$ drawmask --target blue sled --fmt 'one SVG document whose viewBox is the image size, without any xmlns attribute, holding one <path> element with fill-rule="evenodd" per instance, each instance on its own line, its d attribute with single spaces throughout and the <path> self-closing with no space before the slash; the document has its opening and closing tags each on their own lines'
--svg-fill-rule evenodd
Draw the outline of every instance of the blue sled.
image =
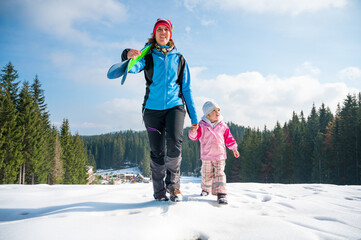
<svg viewBox="0 0 361 240">
<path fill-rule="evenodd" d="M 121 85 L 123 85 L 127 76 L 128 71 L 127 71 L 129 63 L 131 59 L 129 59 L 120 63 L 115 64 L 109 68 L 111 69 L 108 70 L 107 77 L 110 79 L 115 79 L 120 77 L 123 76 L 122 80 L 121 81 Z"/>
</svg>

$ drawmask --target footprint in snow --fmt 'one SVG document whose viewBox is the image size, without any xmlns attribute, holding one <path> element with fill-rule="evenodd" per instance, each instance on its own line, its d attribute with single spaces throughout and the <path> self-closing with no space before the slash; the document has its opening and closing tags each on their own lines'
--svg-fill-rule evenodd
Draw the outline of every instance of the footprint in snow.
<svg viewBox="0 0 361 240">
<path fill-rule="evenodd" d="M 325 221 L 336 222 L 344 224 L 346 224 L 346 223 L 337 219 L 329 217 L 321 216 L 317 216 L 313 218 L 320 221 Z"/>
<path fill-rule="evenodd" d="M 285 207 L 295 210 L 296 208 L 295 207 L 291 205 L 286 203 L 279 202 L 276 204 L 278 204 Z"/>
<path fill-rule="evenodd" d="M 345 200 L 350 200 L 351 201 L 356 200 L 357 201 L 361 201 L 361 197 L 354 196 L 352 197 L 344 197 Z"/>
<path fill-rule="evenodd" d="M 265 197 L 264 195 L 262 202 L 267 202 L 273 199 L 272 198 L 272 197 L 268 195 L 266 195 Z"/>
<path fill-rule="evenodd" d="M 253 194 L 243 194 L 245 195 L 252 198 L 257 199 L 257 196 Z"/>
</svg>

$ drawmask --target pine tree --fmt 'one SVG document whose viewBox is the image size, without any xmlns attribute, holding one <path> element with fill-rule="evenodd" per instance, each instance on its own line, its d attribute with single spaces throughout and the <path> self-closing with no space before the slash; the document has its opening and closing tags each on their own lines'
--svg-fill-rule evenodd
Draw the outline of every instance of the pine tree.
<svg viewBox="0 0 361 240">
<path fill-rule="evenodd" d="M 274 174 L 273 179 L 274 177 L 275 182 L 282 183 L 288 183 L 291 181 L 291 177 L 292 173 L 290 168 L 289 163 L 287 160 L 286 144 L 286 140 L 285 136 L 284 131 L 281 127 L 279 122 L 277 122 L 276 127 L 272 136 L 271 146 L 272 146 L 271 152 L 273 165 L 274 169 Z"/>
<path fill-rule="evenodd" d="M 360 143 L 359 136 L 361 129 L 360 130 L 359 120 L 357 119 L 358 113 L 356 96 L 348 95 L 344 102 L 343 106 L 340 113 L 340 143 L 343 147 L 341 150 L 340 160 L 341 158 L 341 172 L 344 184 L 359 184 L 359 177 L 360 173 L 359 162 L 358 156 L 359 156 L 358 150 Z"/>
<path fill-rule="evenodd" d="M 3 88 L 1 84 L 0 87 L 0 183 L 2 183 L 3 167 L 4 169 L 5 163 L 6 150 L 4 145 L 6 140 L 4 124 L 2 121 L 4 109 L 5 108 L 4 104 L 5 100 L 5 93 L 3 92 Z"/>
<path fill-rule="evenodd" d="M 150 157 L 149 150 L 144 146 L 142 153 L 143 153 L 143 161 L 142 161 L 140 166 L 142 167 L 140 169 L 141 171 L 144 175 L 145 176 L 150 176 L 151 171 L 150 170 Z"/>
<path fill-rule="evenodd" d="M 39 79 L 37 75 L 36 75 L 34 79 L 34 81 L 31 87 L 31 89 L 33 97 L 34 100 L 37 105 L 41 115 L 42 122 L 44 126 L 45 129 L 50 129 L 50 124 L 49 113 L 47 110 L 47 105 L 45 102 L 44 90 L 42 89 L 41 88 L 41 84 Z"/>
<path fill-rule="evenodd" d="M 25 81 L 21 90 L 19 97 L 18 111 L 19 113 L 18 122 L 18 126 L 20 126 L 22 133 L 22 137 L 21 141 L 22 149 L 23 160 L 24 160 L 22 168 L 24 172 L 21 174 L 26 176 L 19 182 L 25 183 L 25 182 L 33 184 L 35 183 L 35 173 L 36 169 L 39 165 L 38 160 L 40 155 L 39 151 L 39 134 L 37 131 L 37 126 L 39 123 L 40 119 L 35 105 L 29 89 L 29 82 Z"/>
<path fill-rule="evenodd" d="M 262 182 L 266 183 L 273 182 L 274 182 L 273 175 L 274 175 L 274 171 L 272 159 L 269 154 L 271 150 L 271 148 L 272 132 L 268 130 L 266 126 L 265 125 L 262 135 Z"/>
<path fill-rule="evenodd" d="M 318 111 L 319 119 L 319 125 L 320 131 L 323 135 L 324 134 L 326 133 L 326 129 L 329 123 L 329 122 L 333 120 L 333 115 L 329 107 L 326 108 L 324 103 L 322 103 L 322 104 Z"/>
<path fill-rule="evenodd" d="M 41 84 L 39 79 L 36 74 L 33 84 L 31 86 L 31 91 L 34 103 L 36 106 L 36 113 L 39 119 L 36 125 L 36 130 L 38 134 L 37 149 L 38 153 L 38 164 L 35 170 L 35 175 L 38 183 L 46 183 L 49 181 L 49 177 L 51 173 L 51 168 L 49 159 L 51 159 L 51 149 L 54 147 L 51 145 L 52 139 L 52 130 L 50 124 L 50 118 L 45 101 L 44 90 L 41 89 Z"/>
<path fill-rule="evenodd" d="M 0 147 L 0 183 L 14 183 L 18 177 L 20 166 L 23 162 L 21 141 L 22 137 L 22 133 L 20 128 L 18 125 L 18 119 L 19 115 L 16 108 L 18 103 L 18 88 L 19 82 L 17 82 L 18 75 L 10 61 L 2 71 L 0 80 L 1 96 L 0 126 L 0 134 L 3 141 L 1 142 Z"/>
<path fill-rule="evenodd" d="M 306 138 L 305 154 L 306 152 L 304 172 L 307 173 L 305 180 L 305 182 L 318 182 L 318 179 L 312 179 L 312 176 L 316 176 L 317 175 L 312 173 L 314 172 L 319 172 L 318 167 L 320 163 L 321 159 L 320 160 L 321 153 L 315 151 L 320 151 L 319 147 L 315 149 L 315 145 L 316 139 L 320 131 L 319 122 L 319 117 L 314 104 L 311 111 L 311 113 L 308 117 L 307 122 L 306 133 L 305 140 Z"/>
<path fill-rule="evenodd" d="M 66 184 L 73 184 L 77 182 L 76 179 L 77 177 L 75 173 L 76 164 L 74 146 L 73 140 L 70 131 L 69 121 L 66 119 L 64 119 L 60 130 L 60 141 L 62 150 L 62 154 L 63 170 L 64 171 L 63 178 L 63 183 Z"/>
<path fill-rule="evenodd" d="M 337 184 L 340 183 L 340 178 L 341 180 L 340 173 L 340 147 L 341 147 L 339 139 L 339 130 L 340 116 L 336 115 L 333 120 L 328 125 L 326 129 L 326 133 L 324 143 L 325 150 L 327 154 L 328 158 L 327 164 L 328 168 L 327 167 L 328 172 L 327 181 L 329 183 Z"/>
<path fill-rule="evenodd" d="M 120 139 L 119 134 L 114 135 L 114 139 L 112 145 L 111 162 L 112 162 L 111 164 L 114 168 L 118 169 L 121 168 L 122 162 L 122 160 L 124 156 L 124 149 L 121 138 Z"/>
<path fill-rule="evenodd" d="M 304 129 L 303 124 L 297 114 L 293 112 L 292 120 L 289 121 L 286 127 L 287 131 L 287 137 L 289 156 L 289 161 L 292 161 L 292 182 L 301 182 L 305 181 L 304 162 L 305 164 L 304 149 L 304 135 L 303 137 Z"/>
<path fill-rule="evenodd" d="M 194 144 L 199 144 L 199 141 L 193 141 L 188 138 L 188 132 L 190 128 L 185 128 L 183 131 L 183 136 L 182 153 L 182 157 L 181 172 L 192 172 L 193 168 L 192 169 L 193 161 L 192 162 L 193 158 L 194 157 L 199 160 L 200 156 L 194 156 L 194 155 L 193 151 L 191 146 Z"/>
<path fill-rule="evenodd" d="M 64 173 L 63 168 L 62 155 L 62 151 L 59 137 L 59 133 L 55 127 L 53 127 L 51 132 L 52 134 L 50 139 L 51 141 L 49 145 L 51 148 L 49 149 L 50 165 L 51 172 L 49 174 L 49 184 L 59 184 L 63 183 L 63 175 Z"/>
<path fill-rule="evenodd" d="M 261 179 L 261 174 L 262 158 L 263 156 L 261 146 L 262 148 L 262 136 L 259 130 L 256 130 L 248 128 L 245 132 L 245 135 L 240 148 L 242 157 L 242 166 L 241 175 L 242 181 L 246 181 L 259 182 Z"/>
<path fill-rule="evenodd" d="M 358 97 L 357 103 L 357 107 L 356 118 L 357 118 L 356 123 L 358 127 L 357 126 L 356 139 L 356 162 L 356 175 L 357 173 L 356 180 L 357 184 L 361 184 L 361 92 L 359 92 Z"/>
<path fill-rule="evenodd" d="M 89 166 L 91 166 L 95 169 L 97 169 L 97 167 L 96 163 L 95 158 L 91 150 L 89 149 L 87 149 L 87 155 Z"/>
<path fill-rule="evenodd" d="M 313 155 L 315 159 L 319 160 L 313 162 L 312 179 L 313 182 L 318 182 L 320 183 L 327 182 L 329 173 L 328 155 L 324 144 L 326 136 L 327 129 L 328 123 L 333 120 L 333 115 L 328 107 L 327 109 L 323 103 L 318 111 L 319 119 L 319 132 L 315 138 Z"/>
<path fill-rule="evenodd" d="M 241 148 L 243 139 L 245 134 L 245 128 L 236 124 L 231 123 L 233 122 L 228 122 L 227 124 L 232 135 L 236 141 L 239 147 L 240 156 L 239 158 L 235 158 L 232 151 L 227 150 L 227 160 L 225 170 L 228 182 L 240 182 L 242 179 L 242 165 L 243 157 Z"/>
<path fill-rule="evenodd" d="M 80 184 L 84 184 L 87 183 L 87 164 L 88 162 L 86 150 L 84 146 L 83 140 L 79 137 L 79 134 L 76 134 L 74 138 L 74 142 L 75 160 L 75 170 L 74 168 L 75 182 L 72 183 Z"/>
</svg>

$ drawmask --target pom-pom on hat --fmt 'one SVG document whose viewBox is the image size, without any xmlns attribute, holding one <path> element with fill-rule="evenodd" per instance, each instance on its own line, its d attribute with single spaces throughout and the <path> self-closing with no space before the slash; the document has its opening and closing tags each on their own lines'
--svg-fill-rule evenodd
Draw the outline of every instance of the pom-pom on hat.
<svg viewBox="0 0 361 240">
<path fill-rule="evenodd" d="M 205 116 L 206 116 L 210 113 L 215 109 L 220 108 L 219 105 L 212 101 L 208 101 L 206 102 L 205 102 L 202 108 L 204 115 Z"/>
<path fill-rule="evenodd" d="M 151 36 L 155 37 L 156 29 L 159 27 L 157 26 L 163 25 L 167 27 L 169 29 L 170 33 L 170 38 L 172 37 L 172 33 L 173 27 L 171 21 L 167 19 L 159 18 L 158 18 L 154 26 L 153 31 L 153 35 Z"/>
</svg>

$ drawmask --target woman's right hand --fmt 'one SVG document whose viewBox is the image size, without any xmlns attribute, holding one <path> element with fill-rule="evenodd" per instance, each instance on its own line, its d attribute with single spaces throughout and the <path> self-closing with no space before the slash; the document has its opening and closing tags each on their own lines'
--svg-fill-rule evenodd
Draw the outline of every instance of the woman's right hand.
<svg viewBox="0 0 361 240">
<path fill-rule="evenodd" d="M 130 49 L 127 54 L 127 58 L 129 59 L 131 58 L 135 59 L 137 56 L 141 55 L 141 51 L 134 49 Z"/>
<path fill-rule="evenodd" d="M 240 154 L 239 154 L 238 150 L 233 150 L 234 156 L 237 158 L 239 158 Z"/>
</svg>

